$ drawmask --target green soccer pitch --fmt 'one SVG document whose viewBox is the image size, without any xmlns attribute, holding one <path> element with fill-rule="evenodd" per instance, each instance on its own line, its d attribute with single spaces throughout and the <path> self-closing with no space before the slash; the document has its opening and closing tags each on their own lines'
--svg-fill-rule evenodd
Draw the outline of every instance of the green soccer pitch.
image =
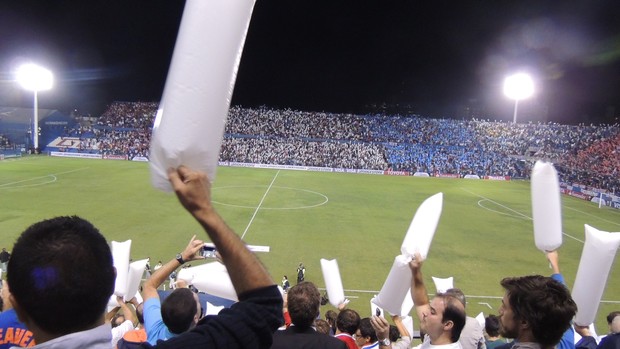
<svg viewBox="0 0 620 349">
<path fill-rule="evenodd" d="M 533 274 L 549 275 L 551 271 L 544 255 L 534 246 L 529 181 L 500 182 L 476 180 L 381 176 L 373 175 L 220 167 L 213 185 L 212 194 L 216 208 L 228 223 L 248 244 L 270 246 L 270 252 L 258 254 L 278 284 L 284 274 L 295 285 L 297 264 L 302 261 L 307 268 L 306 279 L 324 287 L 319 259 L 337 259 L 350 308 L 358 310 L 362 316 L 370 315 L 369 300 L 381 289 L 415 212 L 424 199 L 438 192 L 444 192 L 443 212 L 423 270 L 429 293 L 435 292 L 431 277 L 454 277 L 454 284 L 468 295 L 468 315 L 475 316 L 480 312 L 496 314 L 503 294 L 499 281 L 506 276 Z M 206 239 L 200 227 L 181 206 L 174 195 L 157 191 L 151 186 L 148 164 L 140 162 L 53 158 L 42 155 L 0 161 L 0 221 L 1 245 L 10 250 L 15 239 L 27 226 L 42 219 L 62 215 L 80 215 L 95 224 L 109 240 L 123 241 L 132 238 L 132 259 L 151 257 L 151 266 L 159 260 L 166 262 L 184 248 L 193 234 Z M 596 204 L 562 195 L 564 243 L 560 249 L 560 265 L 569 287 L 573 285 L 584 242 L 584 223 L 605 231 L 620 231 L 620 211 L 607 208 L 599 209 Z M 612 269 L 596 321 L 599 334 L 607 333 L 605 314 L 620 309 L 620 270 L 617 261 Z M 328 305 L 322 308 L 322 314 L 332 306 Z"/>
</svg>

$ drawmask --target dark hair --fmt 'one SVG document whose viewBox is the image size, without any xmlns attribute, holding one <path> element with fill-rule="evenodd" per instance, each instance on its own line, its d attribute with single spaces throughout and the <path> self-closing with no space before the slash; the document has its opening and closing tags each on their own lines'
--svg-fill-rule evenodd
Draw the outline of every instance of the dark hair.
<svg viewBox="0 0 620 349">
<path fill-rule="evenodd" d="M 161 305 L 161 313 L 163 322 L 172 333 L 179 334 L 189 330 L 193 323 L 198 310 L 194 294 L 189 288 L 177 288 L 164 299 Z"/>
<path fill-rule="evenodd" d="M 495 315 L 490 314 L 485 320 L 485 330 L 487 334 L 491 337 L 495 337 L 499 336 L 499 327 L 500 329 L 499 318 Z"/>
<path fill-rule="evenodd" d="M 328 310 L 325 314 L 325 318 L 328 323 L 329 323 L 330 327 L 334 328 L 335 331 L 336 325 L 336 321 L 338 314 L 333 310 Z"/>
<path fill-rule="evenodd" d="M 389 328 L 389 338 L 391 342 L 395 342 L 399 340 L 401 337 L 401 336 L 400 332 L 396 326 L 392 325 L 390 325 Z"/>
<path fill-rule="evenodd" d="M 340 331 L 351 335 L 355 334 L 360 325 L 360 317 L 358 313 L 354 310 L 350 309 L 343 309 L 338 315 L 336 321 L 336 328 Z"/>
<path fill-rule="evenodd" d="M 316 329 L 316 331 L 323 334 L 330 335 L 330 332 L 331 328 L 328 322 L 328 321 L 321 319 L 315 319 L 314 321 L 314 325 Z"/>
<path fill-rule="evenodd" d="M 442 294 L 438 294 L 435 296 L 441 298 L 444 302 L 445 307 L 442 316 L 442 322 L 453 321 L 453 326 L 451 332 L 451 339 L 452 343 L 457 342 L 464 327 L 466 322 L 466 315 L 463 304 L 460 299 L 449 293 Z"/>
<path fill-rule="evenodd" d="M 362 337 L 370 337 L 370 342 L 376 342 L 378 339 L 376 335 L 376 333 L 371 323 L 370 318 L 367 317 L 360 320 L 360 322 L 359 329 Z"/>
<path fill-rule="evenodd" d="M 614 311 L 610 313 L 606 317 L 608 324 L 611 324 L 615 318 L 615 317 L 620 316 L 620 311 Z"/>
<path fill-rule="evenodd" d="M 16 241 L 8 268 L 8 280 L 11 288 L 11 292 L 19 306 L 41 329 L 56 335 L 63 335 L 92 328 L 101 318 L 114 288 L 116 274 L 110 249 L 105 239 L 91 223 L 77 216 L 53 218 L 36 223 L 26 229 Z"/>
<path fill-rule="evenodd" d="M 292 323 L 296 326 L 302 329 L 310 327 L 319 314 L 320 300 L 321 296 L 316 286 L 310 282 L 302 282 L 289 289 L 287 297 L 288 297 L 288 308 Z"/>
<path fill-rule="evenodd" d="M 549 347 L 557 344 L 566 330 L 570 327 L 570 323 L 577 310 L 577 306 L 573 300 L 568 289 L 561 283 L 551 278 L 538 275 L 505 278 L 500 282 L 507 293 L 510 306 L 516 320 L 527 322 L 536 341 L 544 347 Z"/>
</svg>

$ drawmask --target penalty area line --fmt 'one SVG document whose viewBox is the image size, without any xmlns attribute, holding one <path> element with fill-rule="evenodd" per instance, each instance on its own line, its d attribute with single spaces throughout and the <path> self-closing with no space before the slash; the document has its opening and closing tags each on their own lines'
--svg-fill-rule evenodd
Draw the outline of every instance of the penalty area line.
<svg viewBox="0 0 620 349">
<path fill-rule="evenodd" d="M 513 209 L 493 200 L 483 196 L 470 191 L 464 188 L 460 188 L 464 191 L 493 203 L 508 210 L 517 214 L 529 220 L 533 220 L 533 218 L 528 216 Z M 564 232 L 561 233 L 566 236 L 583 244 L 586 242 L 571 235 Z M 489 211 L 499 213 L 499 212 L 490 209 L 483 206 L 479 204 L 479 206 Z"/>
</svg>

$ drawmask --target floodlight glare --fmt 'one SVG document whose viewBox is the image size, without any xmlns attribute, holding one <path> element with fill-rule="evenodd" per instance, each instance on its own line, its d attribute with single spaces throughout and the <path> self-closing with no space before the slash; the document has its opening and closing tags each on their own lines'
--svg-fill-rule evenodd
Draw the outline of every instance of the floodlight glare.
<svg viewBox="0 0 620 349">
<path fill-rule="evenodd" d="M 531 96 L 534 92 L 534 84 L 532 78 L 528 75 L 524 73 L 520 73 L 507 77 L 504 82 L 504 93 L 507 97 L 512 99 L 519 100 L 527 98 Z"/>
<path fill-rule="evenodd" d="M 53 76 L 52 72 L 44 68 L 34 64 L 28 63 L 19 67 L 16 73 L 16 81 L 25 89 L 34 92 L 34 114 L 32 134 L 32 138 L 35 152 L 38 151 L 39 146 L 38 143 L 39 130 L 38 123 L 38 92 L 51 89 L 53 85 Z"/>
<path fill-rule="evenodd" d="M 504 82 L 504 94 L 509 98 L 515 100 L 515 103 L 513 119 L 513 123 L 516 123 L 518 104 L 519 100 L 528 98 L 533 95 L 534 91 L 534 83 L 532 79 L 528 74 L 522 73 L 518 73 L 507 77 Z"/>
<path fill-rule="evenodd" d="M 44 68 L 34 64 L 24 64 L 18 68 L 16 76 L 17 80 L 24 89 L 32 91 L 39 91 L 48 90 L 52 88 L 53 84 L 53 77 L 52 72 Z"/>
</svg>

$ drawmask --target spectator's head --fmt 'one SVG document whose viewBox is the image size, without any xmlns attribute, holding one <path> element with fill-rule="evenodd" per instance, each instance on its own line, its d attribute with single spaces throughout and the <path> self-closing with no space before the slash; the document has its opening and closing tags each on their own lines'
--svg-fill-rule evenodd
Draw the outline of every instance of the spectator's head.
<svg viewBox="0 0 620 349">
<path fill-rule="evenodd" d="M 328 322 L 326 320 L 320 319 L 315 319 L 314 323 L 314 327 L 315 327 L 317 332 L 328 335 L 330 335 L 330 331 L 331 329 Z"/>
<path fill-rule="evenodd" d="M 161 313 L 163 322 L 172 333 L 179 334 L 191 329 L 199 319 L 200 315 L 199 303 L 197 300 L 197 295 L 188 288 L 177 288 L 164 299 L 161 305 Z"/>
<path fill-rule="evenodd" d="M 432 300 L 430 304 L 430 309 L 428 314 L 424 314 L 421 325 L 422 330 L 429 335 L 432 344 L 437 342 L 440 338 L 444 338 L 452 343 L 457 342 L 460 336 L 461 331 L 465 325 L 466 319 L 465 309 L 461 301 L 451 294 L 437 294 Z"/>
<path fill-rule="evenodd" d="M 450 295 L 454 297 L 462 303 L 463 307 L 466 307 L 466 298 L 464 294 L 461 289 L 457 288 L 451 288 L 447 290 L 442 294 L 449 295 Z"/>
<path fill-rule="evenodd" d="M 401 337 L 401 336 L 400 332 L 396 326 L 392 325 L 390 325 L 389 330 L 389 338 L 391 342 L 395 342 L 399 340 Z"/>
<path fill-rule="evenodd" d="M 78 216 L 55 218 L 38 222 L 26 229 L 16 241 L 8 268 L 8 279 L 11 286 L 11 300 L 20 318 L 32 331 L 37 342 L 41 343 L 38 337 L 45 336 L 52 338 L 93 328 L 103 323 L 103 315 L 109 299 L 113 292 L 115 281 L 115 270 L 110 249 L 105 239 L 91 223 Z"/>
<path fill-rule="evenodd" d="M 499 331 L 500 327 L 499 318 L 495 315 L 489 315 L 485 320 L 485 330 L 486 334 L 490 337 L 498 337 L 499 335 Z"/>
<path fill-rule="evenodd" d="M 289 314 L 294 325 L 303 329 L 312 326 L 314 320 L 319 316 L 320 300 L 321 296 L 316 286 L 310 282 L 302 282 L 289 289 L 287 296 L 287 302 Z"/>
<path fill-rule="evenodd" d="M 550 348 L 557 344 L 566 330 L 570 327 L 570 322 L 577 311 L 577 307 L 566 287 L 559 282 L 551 278 L 538 275 L 504 278 L 501 282 L 505 292 L 499 312 L 500 328 L 500 334 L 505 337 L 512 338 L 525 342 L 535 342 L 540 344 L 542 348 Z"/>
<path fill-rule="evenodd" d="M 613 311 L 607 316 L 607 320 L 609 327 L 609 331 L 612 333 L 620 333 L 620 311 Z"/>
<path fill-rule="evenodd" d="M 362 346 L 377 342 L 378 340 L 374 329 L 371 323 L 370 318 L 364 318 L 360 320 L 360 324 L 358 329 L 355 335 L 355 340 L 359 348 L 363 347 Z"/>
<path fill-rule="evenodd" d="M 354 310 L 350 309 L 343 309 L 338 315 L 336 321 L 336 326 L 337 330 L 343 333 L 346 333 L 350 335 L 354 335 L 358 329 L 360 325 L 360 317 L 358 313 Z"/>
<path fill-rule="evenodd" d="M 329 323 L 330 327 L 334 329 L 335 332 L 336 326 L 336 320 L 339 314 L 332 310 L 328 310 L 325 314 L 325 320 Z"/>
</svg>

